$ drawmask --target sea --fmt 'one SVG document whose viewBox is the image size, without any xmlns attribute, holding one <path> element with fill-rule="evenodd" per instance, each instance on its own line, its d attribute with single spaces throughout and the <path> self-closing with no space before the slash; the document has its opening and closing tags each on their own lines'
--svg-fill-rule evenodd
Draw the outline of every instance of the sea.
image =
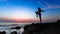
<svg viewBox="0 0 60 34">
<path fill-rule="evenodd" d="M 6 31 L 5 32 L 7 33 L 5 34 L 9 34 L 14 31 L 15 31 L 19 34 L 23 34 L 22 33 L 24 30 L 24 26 L 26 25 L 33 24 L 31 23 L 18 23 L 6 22 L 0 22 L 0 32 Z M 17 27 L 15 26 L 20 26 L 22 28 L 17 30 L 18 29 L 10 29 L 13 27 Z"/>
</svg>

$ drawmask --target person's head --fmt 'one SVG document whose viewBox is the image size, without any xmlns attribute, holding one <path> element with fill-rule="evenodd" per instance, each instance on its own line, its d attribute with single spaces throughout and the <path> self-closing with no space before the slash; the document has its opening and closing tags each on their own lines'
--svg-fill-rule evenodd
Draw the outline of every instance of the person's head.
<svg viewBox="0 0 60 34">
<path fill-rule="evenodd" d="M 38 10 L 41 11 L 41 8 L 38 7 Z"/>
<path fill-rule="evenodd" d="M 38 9 L 41 9 L 39 6 Z"/>
</svg>

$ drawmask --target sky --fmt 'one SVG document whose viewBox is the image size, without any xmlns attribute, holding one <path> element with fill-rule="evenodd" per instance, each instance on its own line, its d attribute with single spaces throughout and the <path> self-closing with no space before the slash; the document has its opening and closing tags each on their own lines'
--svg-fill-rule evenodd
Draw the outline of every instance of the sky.
<svg viewBox="0 0 60 34">
<path fill-rule="evenodd" d="M 39 22 L 39 18 L 36 17 L 35 10 L 36 12 L 38 7 L 39 7 L 45 12 L 42 12 L 42 18 L 43 22 L 54 22 L 60 19 L 60 1 L 59 3 L 60 0 L 0 0 L 0 20 L 3 20 L 1 19 L 6 20 L 15 20 L 21 22 Z"/>
</svg>

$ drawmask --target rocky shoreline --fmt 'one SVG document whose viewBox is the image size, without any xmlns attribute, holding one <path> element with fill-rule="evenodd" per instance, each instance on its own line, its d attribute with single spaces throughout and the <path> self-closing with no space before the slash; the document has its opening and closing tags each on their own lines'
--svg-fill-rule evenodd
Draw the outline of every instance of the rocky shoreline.
<svg viewBox="0 0 60 34">
<path fill-rule="evenodd" d="M 24 32 L 21 34 L 60 34 L 60 20 L 56 21 L 58 22 L 48 23 L 38 23 L 34 24 L 34 23 L 30 25 L 26 25 L 24 28 Z"/>
</svg>

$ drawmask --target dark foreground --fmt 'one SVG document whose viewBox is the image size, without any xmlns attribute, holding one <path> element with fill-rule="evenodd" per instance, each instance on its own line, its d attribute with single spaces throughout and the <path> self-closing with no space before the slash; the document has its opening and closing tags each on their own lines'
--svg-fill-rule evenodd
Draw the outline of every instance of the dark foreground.
<svg viewBox="0 0 60 34">
<path fill-rule="evenodd" d="M 34 23 L 30 25 L 26 25 L 24 28 L 24 32 L 21 34 L 60 34 L 60 20 L 56 21 L 58 22 L 50 23 L 38 23 L 34 24 Z"/>
<path fill-rule="evenodd" d="M 24 30 L 22 34 L 60 34 L 60 20 L 56 21 L 58 22 L 48 23 L 34 23 L 36 24 L 33 23 L 29 25 L 26 25 L 24 28 Z M 15 31 L 13 32 L 9 33 L 11 34 L 17 34 L 17 32 Z M 0 32 L 0 34 L 6 34 L 6 32 L 4 31 L 2 32 Z M 20 27 L 17 27 L 17 29 L 20 29 Z M 13 27 L 13 29 L 14 29 L 14 28 Z M 15 27 L 15 29 L 16 29 L 16 28 Z"/>
</svg>

